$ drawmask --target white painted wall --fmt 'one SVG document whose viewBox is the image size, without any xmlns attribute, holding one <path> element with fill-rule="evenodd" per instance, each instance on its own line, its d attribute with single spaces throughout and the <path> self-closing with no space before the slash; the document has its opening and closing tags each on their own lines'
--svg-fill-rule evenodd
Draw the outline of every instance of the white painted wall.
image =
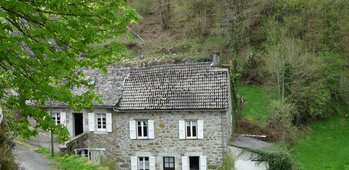
<svg viewBox="0 0 349 170">
<path fill-rule="evenodd" d="M 253 161 L 257 158 L 257 156 L 256 154 L 246 150 L 231 146 L 230 148 L 234 156 L 235 164 L 235 170 L 267 170 L 268 168 L 268 163 L 264 162 Z"/>
</svg>

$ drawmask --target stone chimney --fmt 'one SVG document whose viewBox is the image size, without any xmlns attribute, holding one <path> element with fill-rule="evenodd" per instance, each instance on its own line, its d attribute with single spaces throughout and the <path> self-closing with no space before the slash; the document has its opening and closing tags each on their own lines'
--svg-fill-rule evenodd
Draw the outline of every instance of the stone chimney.
<svg viewBox="0 0 349 170">
<path fill-rule="evenodd" d="M 220 53 L 219 52 L 215 52 L 213 55 L 213 59 L 211 65 L 209 66 L 213 67 L 216 67 L 220 65 Z"/>
</svg>

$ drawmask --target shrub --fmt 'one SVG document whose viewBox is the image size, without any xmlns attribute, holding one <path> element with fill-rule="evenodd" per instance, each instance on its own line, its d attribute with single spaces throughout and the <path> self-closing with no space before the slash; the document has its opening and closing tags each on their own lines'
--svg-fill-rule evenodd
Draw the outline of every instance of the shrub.
<svg viewBox="0 0 349 170">
<path fill-rule="evenodd" d="M 269 166 L 268 170 L 294 170 L 298 169 L 298 166 L 297 165 L 286 149 L 282 147 L 276 147 L 276 148 L 264 150 L 254 150 L 253 152 L 257 153 L 259 156 L 258 161 L 263 162 L 267 162 Z"/>
<path fill-rule="evenodd" d="M 234 160 L 233 156 L 231 152 L 227 152 L 224 157 L 223 159 L 223 163 L 222 164 L 220 168 L 219 166 L 219 170 L 232 170 L 234 167 Z"/>
<path fill-rule="evenodd" d="M 273 101 L 271 105 L 271 111 L 268 120 L 267 128 L 269 129 L 274 138 L 283 143 L 288 145 L 292 144 L 296 137 L 297 131 L 297 127 L 296 127 L 292 124 L 293 116 L 294 118 L 295 109 L 293 105 L 285 102 L 277 101 Z"/>
</svg>

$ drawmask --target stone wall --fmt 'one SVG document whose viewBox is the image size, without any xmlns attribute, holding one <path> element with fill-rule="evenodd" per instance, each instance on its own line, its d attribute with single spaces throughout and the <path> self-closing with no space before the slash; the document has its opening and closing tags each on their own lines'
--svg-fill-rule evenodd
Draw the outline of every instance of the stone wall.
<svg viewBox="0 0 349 170">
<path fill-rule="evenodd" d="M 133 113 L 129 112 L 125 113 L 113 113 L 113 130 L 111 133 L 97 134 L 99 132 L 89 133 L 89 138 L 88 147 L 93 148 L 105 148 L 105 154 L 108 159 L 112 159 L 116 161 L 117 167 L 116 169 L 121 170 L 123 169 L 128 170 L 130 169 L 130 160 L 131 156 L 152 156 L 156 157 L 156 169 L 162 170 L 162 156 L 174 156 L 176 169 L 181 169 L 181 156 L 207 156 L 207 169 L 216 169 L 221 165 L 223 148 L 227 151 L 227 144 L 231 134 L 231 116 L 229 112 L 208 111 L 206 112 L 157 112 Z M 135 119 L 149 119 L 154 120 L 155 139 L 139 140 L 131 140 L 129 133 L 129 121 Z M 180 140 L 179 137 L 178 121 L 186 119 L 197 119 L 204 120 L 204 139 Z M 222 126 L 223 128 L 223 137 L 222 134 Z M 225 145 L 222 147 L 222 142 Z"/>
</svg>

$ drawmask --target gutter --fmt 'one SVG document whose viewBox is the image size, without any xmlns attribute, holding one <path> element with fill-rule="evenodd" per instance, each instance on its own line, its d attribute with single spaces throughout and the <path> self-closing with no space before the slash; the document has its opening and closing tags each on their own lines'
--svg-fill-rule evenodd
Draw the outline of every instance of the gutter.
<svg viewBox="0 0 349 170">
<path fill-rule="evenodd" d="M 222 161 L 224 158 L 225 149 L 223 148 L 225 148 L 224 143 L 224 135 L 223 120 L 223 112 L 221 112 L 221 129 L 222 143 Z"/>
<path fill-rule="evenodd" d="M 143 109 L 127 110 L 118 110 L 117 107 L 113 107 L 113 111 L 122 113 L 125 112 L 165 112 L 172 111 L 170 112 L 181 111 L 202 111 L 213 112 L 220 111 L 220 112 L 224 111 L 225 112 L 229 110 L 225 109 L 162 109 L 164 110 L 158 109 L 153 109 L 155 110 L 149 109 Z"/>
</svg>

